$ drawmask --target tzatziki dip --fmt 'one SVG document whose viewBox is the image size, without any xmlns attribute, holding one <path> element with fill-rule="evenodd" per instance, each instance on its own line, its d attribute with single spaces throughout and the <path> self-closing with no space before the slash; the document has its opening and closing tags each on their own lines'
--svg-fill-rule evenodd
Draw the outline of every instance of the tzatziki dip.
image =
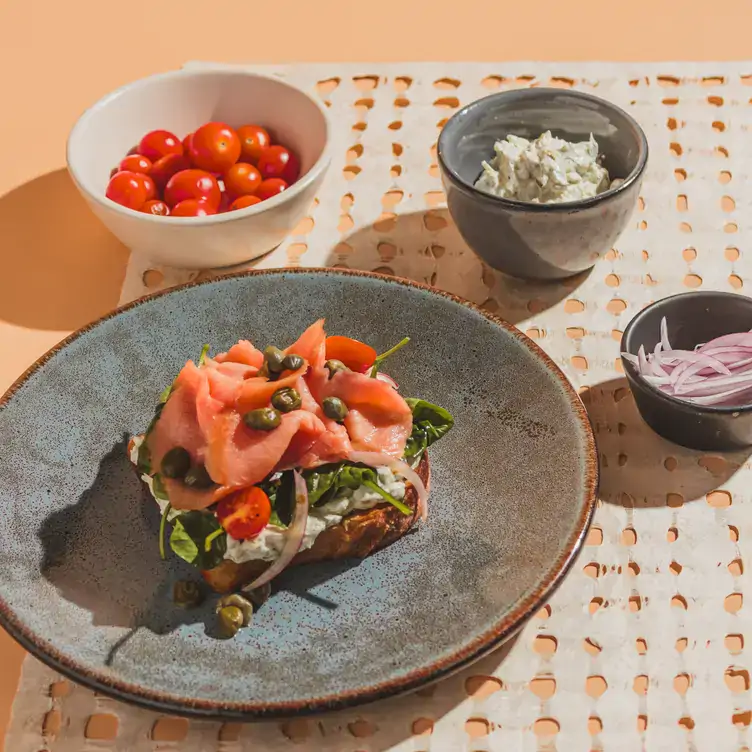
<svg viewBox="0 0 752 752">
<path fill-rule="evenodd" d="M 591 133 L 588 141 L 573 143 L 553 136 L 549 130 L 533 141 L 512 134 L 494 144 L 495 157 L 491 160 L 482 162 L 482 172 L 474 187 L 495 196 L 534 203 L 556 203 L 574 201 L 593 197 L 617 185 L 621 180 L 611 181 L 608 172 L 599 162 L 599 146 Z"/>
</svg>

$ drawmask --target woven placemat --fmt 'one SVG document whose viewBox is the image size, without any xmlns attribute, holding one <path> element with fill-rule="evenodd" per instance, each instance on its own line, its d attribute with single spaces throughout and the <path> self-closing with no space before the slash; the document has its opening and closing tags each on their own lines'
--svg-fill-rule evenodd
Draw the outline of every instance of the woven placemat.
<svg viewBox="0 0 752 752">
<path fill-rule="evenodd" d="M 623 326 L 649 301 L 696 288 L 743 292 L 750 282 L 748 261 L 752 108 L 752 64 L 530 64 L 451 64 L 315 65 L 263 68 L 319 95 L 333 110 L 337 148 L 329 177 L 309 215 L 282 246 L 253 265 L 259 267 L 326 265 L 375 270 L 426 281 L 472 300 L 514 322 L 550 354 L 581 392 L 597 434 L 602 474 L 601 501 L 584 552 L 561 588 L 512 643 L 458 675 L 408 697 L 315 719 L 239 726 L 166 718 L 107 699 L 62 679 L 30 657 L 26 662 L 6 746 L 9 752 L 149 751 L 325 750 L 333 752 L 526 752 L 536 750 L 631 752 L 635 750 L 738 752 L 752 746 L 748 633 L 752 612 L 745 602 L 747 553 L 752 539 L 752 497 L 746 455 L 716 456 L 679 449 L 653 435 L 640 420 L 620 369 L 617 347 Z M 561 285 L 538 286 L 512 281 L 484 266 L 461 241 L 444 208 L 435 150 L 439 128 L 458 106 L 498 89 L 540 85 L 574 87 L 607 98 L 633 113 L 648 134 L 651 150 L 649 169 L 632 225 L 591 273 Z M 122 300 L 197 277 L 194 273 L 155 267 L 136 257 L 130 262 Z"/>
</svg>

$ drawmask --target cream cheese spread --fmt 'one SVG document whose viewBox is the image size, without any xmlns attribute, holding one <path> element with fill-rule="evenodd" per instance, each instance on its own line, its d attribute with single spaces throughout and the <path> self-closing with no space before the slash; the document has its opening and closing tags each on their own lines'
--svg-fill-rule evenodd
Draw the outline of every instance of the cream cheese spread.
<svg viewBox="0 0 752 752">
<path fill-rule="evenodd" d="M 599 147 L 591 133 L 588 141 L 573 143 L 554 137 L 547 131 L 533 141 L 510 134 L 505 139 L 497 141 L 494 146 L 495 155 L 493 159 L 482 163 L 482 172 L 474 186 L 494 196 L 535 203 L 555 203 L 573 201 L 593 197 L 615 186 L 618 181 L 611 181 L 608 172 L 599 162 Z"/>
</svg>

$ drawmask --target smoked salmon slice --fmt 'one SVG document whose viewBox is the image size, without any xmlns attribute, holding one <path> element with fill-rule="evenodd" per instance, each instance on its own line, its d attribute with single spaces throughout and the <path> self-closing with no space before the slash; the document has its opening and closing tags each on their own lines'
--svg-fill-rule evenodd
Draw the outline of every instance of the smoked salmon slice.
<svg viewBox="0 0 752 752">
<path fill-rule="evenodd" d="M 230 362 L 238 363 L 248 365 L 260 369 L 263 364 L 263 353 L 257 349 L 247 340 L 240 340 L 225 353 L 218 354 L 214 359 L 219 363 Z"/>
<path fill-rule="evenodd" d="M 237 488 L 253 485 L 263 480 L 274 471 L 293 440 L 300 442 L 312 441 L 326 431 L 324 424 L 314 414 L 304 410 L 297 410 L 282 416 L 281 425 L 270 431 L 260 431 L 247 428 L 237 411 L 225 411 L 215 418 L 212 434 L 209 439 L 205 462 L 208 473 L 216 483 Z"/>
<path fill-rule="evenodd" d="M 381 452 L 397 459 L 403 456 L 407 440 L 412 430 L 412 411 L 402 396 L 386 382 L 355 372 L 348 371 L 337 373 L 324 387 L 324 396 L 337 396 L 347 405 L 349 411 L 344 421 L 353 448 L 357 451 Z"/>
<path fill-rule="evenodd" d="M 189 360 L 176 379 L 171 393 L 147 439 L 153 472 L 159 472 L 164 454 L 176 447 L 183 447 L 190 454 L 192 463 L 203 464 L 216 485 L 208 489 L 190 488 L 180 481 L 163 478 L 170 502 L 177 509 L 204 509 L 231 492 L 259 483 L 275 472 L 291 468 L 309 468 L 345 460 L 356 451 L 377 452 L 399 459 L 404 453 L 406 441 L 412 431 L 412 412 L 405 400 L 387 383 L 353 371 L 339 371 L 332 377 L 326 366 L 326 334 L 321 318 L 310 326 L 284 353 L 303 357 L 303 367 L 285 372 L 274 382 L 261 374 L 265 356 L 247 340 L 241 340 L 226 352 L 206 359 L 199 367 Z M 282 388 L 295 388 L 301 397 L 300 409 L 281 414 L 280 425 L 270 430 L 255 430 L 247 427 L 242 417 L 249 411 L 270 406 L 273 393 Z M 325 416 L 322 405 L 326 397 L 339 397 L 349 410 L 342 424 Z"/>
</svg>

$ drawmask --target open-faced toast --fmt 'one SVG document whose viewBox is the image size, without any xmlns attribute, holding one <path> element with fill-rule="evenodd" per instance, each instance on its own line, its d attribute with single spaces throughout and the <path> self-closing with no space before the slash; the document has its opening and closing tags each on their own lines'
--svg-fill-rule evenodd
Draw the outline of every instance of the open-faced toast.
<svg viewBox="0 0 752 752">
<path fill-rule="evenodd" d="M 412 515 L 406 515 L 387 502 L 367 510 L 357 510 L 346 516 L 340 523 L 326 529 L 316 539 L 312 547 L 297 554 L 289 566 L 293 566 L 335 559 L 354 558 L 364 558 L 374 552 L 391 544 L 407 532 L 415 523 L 418 517 L 417 506 L 418 497 L 415 488 L 408 483 L 403 501 L 412 511 Z M 234 591 L 253 580 L 269 566 L 270 562 L 258 560 L 249 561 L 241 564 L 225 559 L 216 567 L 202 572 L 204 579 L 216 591 L 222 593 Z M 427 489 L 429 487 L 430 467 L 427 453 L 424 453 L 416 470 Z"/>
</svg>

